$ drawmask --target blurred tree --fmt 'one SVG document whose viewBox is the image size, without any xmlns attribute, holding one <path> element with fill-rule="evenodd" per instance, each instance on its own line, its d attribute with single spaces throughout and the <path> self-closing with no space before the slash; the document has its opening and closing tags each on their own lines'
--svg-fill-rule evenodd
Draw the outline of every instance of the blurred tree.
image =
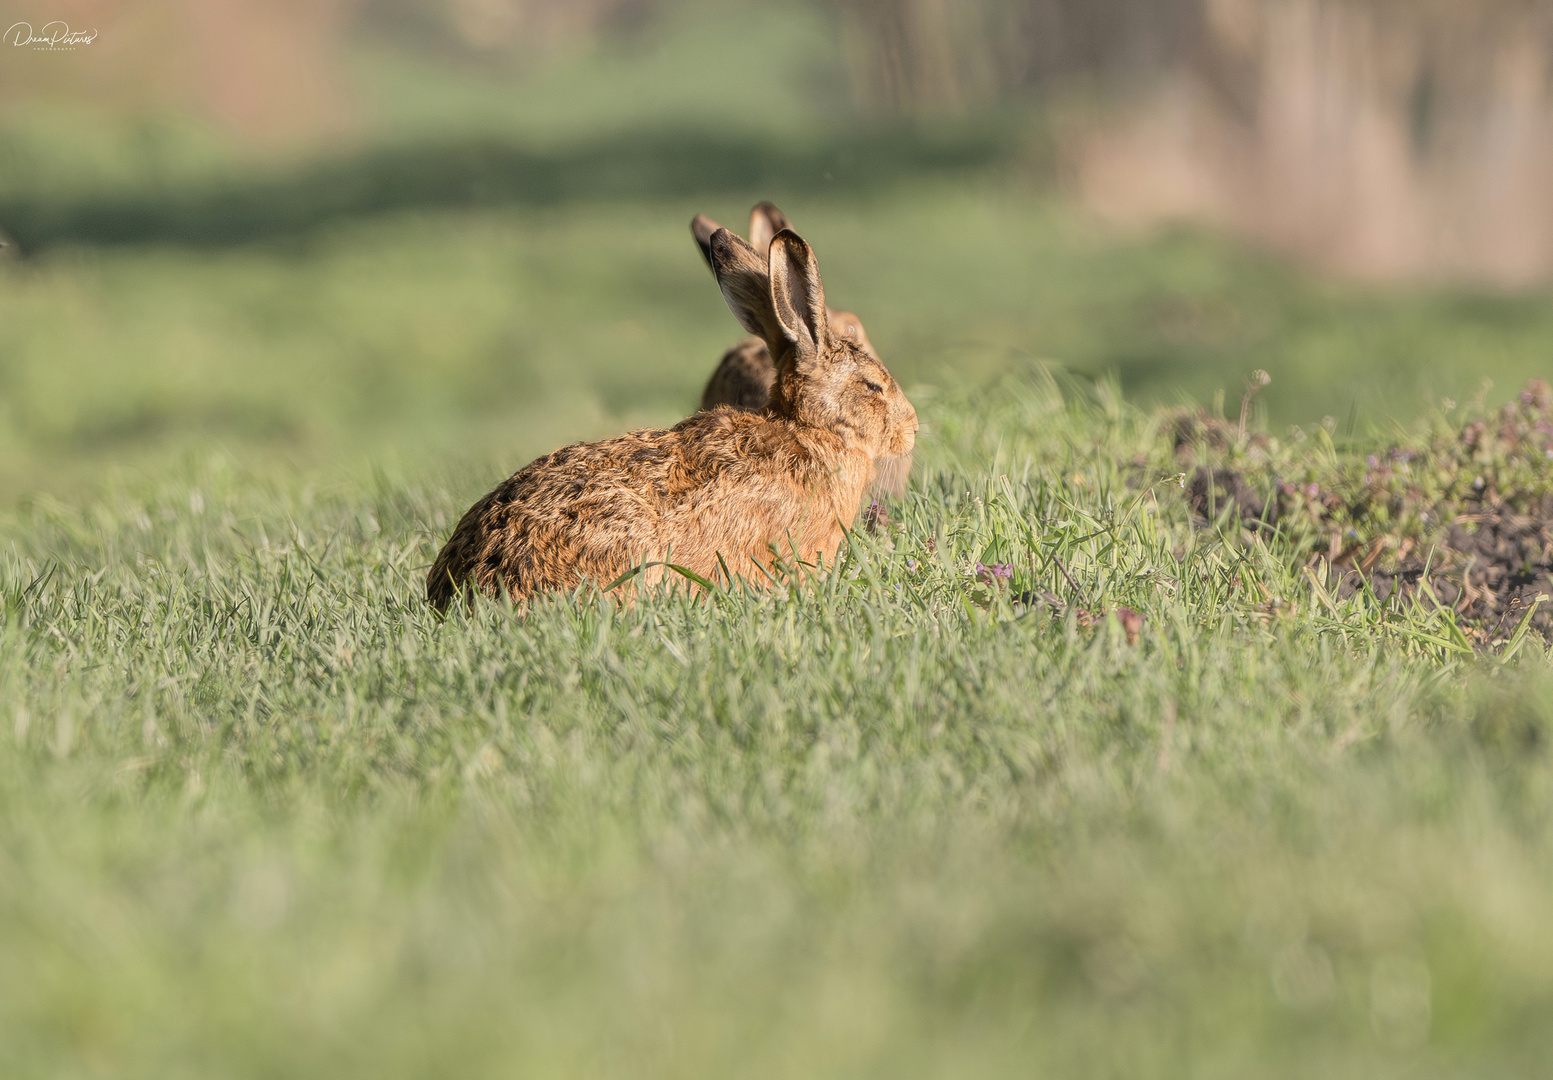
<svg viewBox="0 0 1553 1080">
<path fill-rule="evenodd" d="M 959 109 L 1034 90 L 1045 90 L 1066 79 L 1129 83 L 1178 61 L 1200 35 L 1202 16 L 1200 0 L 833 0 L 840 20 L 852 80 L 859 102 L 876 110 L 915 112 Z"/>
<path fill-rule="evenodd" d="M 1148 222 L 1171 216 L 1205 219 L 1278 247 L 1366 277 L 1464 276 L 1516 286 L 1553 274 L 1553 5 L 1543 0 L 1204 0 L 1202 33 L 1178 63 L 1117 119 L 1073 129 L 1067 149 L 1071 175 L 1088 203 L 1114 217 Z"/>
</svg>

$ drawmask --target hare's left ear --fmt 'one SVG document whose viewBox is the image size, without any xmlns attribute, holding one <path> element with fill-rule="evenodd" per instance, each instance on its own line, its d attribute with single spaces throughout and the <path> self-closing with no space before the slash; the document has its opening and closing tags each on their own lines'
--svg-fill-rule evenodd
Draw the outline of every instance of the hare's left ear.
<svg viewBox="0 0 1553 1080">
<path fill-rule="evenodd" d="M 749 242 L 756 251 L 764 256 L 769 250 L 771 242 L 777 233 L 785 229 L 792 230 L 792 225 L 783 213 L 771 202 L 763 201 L 752 208 L 749 231 Z"/>
<path fill-rule="evenodd" d="M 800 361 L 813 359 L 829 347 L 828 316 L 817 262 L 810 246 L 789 228 L 776 233 L 769 250 L 769 276 L 773 311 L 784 338 L 795 348 Z"/>
<path fill-rule="evenodd" d="M 747 242 L 723 228 L 718 228 L 709 239 L 711 265 L 721 290 L 730 309 L 747 332 L 763 339 L 774 357 L 786 343 L 784 331 L 772 308 L 771 289 L 766 261 Z"/>
</svg>

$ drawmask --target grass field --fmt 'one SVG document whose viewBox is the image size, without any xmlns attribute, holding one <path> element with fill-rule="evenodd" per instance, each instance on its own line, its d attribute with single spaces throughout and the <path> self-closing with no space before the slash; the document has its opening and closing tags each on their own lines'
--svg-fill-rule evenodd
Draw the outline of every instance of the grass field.
<svg viewBox="0 0 1553 1080">
<path fill-rule="evenodd" d="M 836 574 L 791 595 L 655 596 L 624 612 L 591 595 L 559 598 L 520 621 L 489 605 L 439 624 L 419 598 L 423 569 L 478 473 L 327 484 L 212 457 L 81 503 L 36 502 L 8 525 L 0 673 L 9 729 L 2 745 L 0 1066 L 7 1075 L 1114 1075 L 1506 1075 L 1546 1059 L 1553 941 L 1541 918 L 1553 896 L 1547 663 L 1535 636 L 1477 660 L 1446 617 L 1405 604 L 1323 600 L 1298 570 L 1293 541 L 1254 542 L 1192 525 L 1161 416 L 1030 375 L 921 402 L 937 436 L 889 527 L 857 534 Z M 1131 646 L 1119 620 L 1083 617 L 1124 603 L 1146 618 Z M 1012 581 L 977 581 L 976 561 L 1014 566 Z"/>
<path fill-rule="evenodd" d="M 568 149 L 656 117 L 770 147 L 775 190 L 717 177 L 694 190 L 542 201 L 520 187 L 458 207 L 416 193 L 318 208 L 306 162 L 253 189 L 217 139 L 169 127 L 153 138 L 12 118 L 0 201 L 52 241 L 0 269 L 0 1075 L 20 1077 L 902 1077 L 1494 1077 L 1535 1074 L 1553 1054 L 1553 677 L 1540 636 L 1470 627 L 1410 596 L 1340 595 L 1311 567 L 1328 534 L 1296 515 L 1269 531 L 1195 520 L 1184 489 L 1198 460 L 1341 492 L 1370 491 L 1369 452 L 1436 445 L 1546 370 L 1553 304 L 1453 289 L 1369 290 L 1323 280 L 1193 231 L 1119 237 L 1071 213 L 1041 178 L 1038 123 L 989 118 L 995 152 L 945 164 L 937 136 L 900 134 L 889 179 L 837 163 L 830 188 L 806 172 L 849 138 L 834 114 L 835 61 L 801 20 L 762 39 L 808 58 L 817 88 L 766 98 L 661 89 L 749 25 L 685 24 L 607 62 L 573 57 L 501 85 L 364 53 L 359 75 L 412 144 L 456 113 L 473 136 L 576 165 Z M 835 572 L 792 593 L 649 596 L 626 611 L 589 593 L 555 598 L 521 620 L 488 603 L 439 623 L 422 602 L 424 571 L 458 515 L 499 478 L 554 445 L 682 417 L 735 327 L 687 234 L 695 210 L 735 223 L 764 196 L 776 197 L 816 247 L 831 300 L 857 311 L 924 418 L 916 475 L 880 530 L 858 529 Z M 1417 467 L 1430 496 L 1489 486 L 1531 500 L 1551 488 L 1543 458 L 1506 463 L 1476 445 Z M 1166 404 L 1226 396 L 1230 430 L 1254 368 L 1273 376 L 1247 415 L 1252 435 L 1184 458 Z M 147 218 L 199 206 L 209 227 L 176 243 L 93 239 L 93 213 L 129 191 Z M 1389 518 L 1373 507 L 1339 522 L 1357 538 L 1434 535 L 1417 514 Z M 367 145 L 346 151 L 335 177 L 387 168 Z M 242 200 L 280 190 L 305 210 L 274 217 Z M 236 241 L 223 229 L 306 220 L 283 235 Z M 1143 617 L 1132 642 L 1117 609 Z"/>
<path fill-rule="evenodd" d="M 558 599 L 519 621 L 488 605 L 440 624 L 418 598 L 423 568 L 478 475 L 324 484 L 210 458 L 74 507 L 38 503 L 8 526 L 0 680 L 3 717 L 0 1066 L 12 1076 L 828 1075 L 1491 1076 L 1527 1070 L 1549 1053 L 1553 886 L 1547 665 L 1532 638 L 1509 660 L 1464 652 L 1441 617 L 1394 604 L 1318 602 L 1289 550 L 1193 527 L 1175 482 L 1128 483 L 1175 468 L 1172 446 L 1150 414 L 1027 376 L 922 403 L 938 435 L 890 529 L 857 535 L 840 569 L 815 588 L 781 595 L 657 596 L 623 612 L 588 595 Z M 1087 629 L 1079 613 L 1123 604 L 1146 619 L 1134 646 L 1114 618 Z M 1008 586 L 969 577 L 976 560 L 1014 566 Z M 1023 591 L 1051 593 L 1058 605 L 1014 606 Z"/>
</svg>

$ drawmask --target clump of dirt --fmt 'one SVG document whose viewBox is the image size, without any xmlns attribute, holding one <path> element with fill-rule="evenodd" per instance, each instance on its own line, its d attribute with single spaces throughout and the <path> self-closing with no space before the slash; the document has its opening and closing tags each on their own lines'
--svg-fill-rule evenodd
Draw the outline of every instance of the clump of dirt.
<svg viewBox="0 0 1553 1080">
<path fill-rule="evenodd" d="M 887 505 L 881 504 L 878 500 L 873 500 L 863 514 L 863 518 L 866 531 L 871 534 L 888 529 L 892 522 Z"/>
<path fill-rule="evenodd" d="M 1109 617 L 1114 616 L 1123 631 L 1128 645 L 1137 646 L 1147 618 L 1132 608 L 1119 605 L 1113 608 L 1089 608 L 1072 604 L 1076 625 L 1089 631 L 1103 625 Z M 1016 611 L 1026 612 L 1037 609 L 1045 609 L 1053 619 L 1061 618 L 1069 609 L 1070 605 L 1048 592 L 1031 590 L 1019 593 L 1013 599 Z"/>
<path fill-rule="evenodd" d="M 1108 611 L 1104 609 L 1092 610 L 1080 607 L 1075 609 L 1075 616 L 1078 625 L 1085 628 L 1093 628 L 1102 625 L 1107 617 L 1114 615 L 1123 630 L 1127 643 L 1134 646 L 1138 644 L 1145 621 L 1144 617 L 1132 608 L 1124 606 L 1118 606 Z"/>
<path fill-rule="evenodd" d="M 1395 445 L 1380 453 L 1334 461 L 1319 455 L 1244 462 L 1245 468 L 1197 467 L 1184 491 L 1199 525 L 1231 518 L 1249 532 L 1278 533 L 1302 552 L 1308 566 L 1324 570 L 1339 597 L 1347 597 L 1366 584 L 1383 600 L 1396 594 L 1450 607 L 1485 646 L 1504 639 L 1531 610 L 1530 627 L 1553 640 L 1553 388 L 1537 379 L 1496 413 L 1452 428 L 1439 424 L 1415 443 Z M 1213 446 L 1213 438 L 1199 438 L 1197 445 Z"/>
<path fill-rule="evenodd" d="M 1245 431 L 1244 418 L 1238 423 L 1212 414 L 1203 408 L 1178 410 L 1170 416 L 1168 430 L 1176 457 L 1186 465 L 1197 460 L 1199 446 L 1211 452 L 1221 452 L 1240 446 L 1253 450 L 1265 450 L 1271 443 L 1265 432 Z"/>
<path fill-rule="evenodd" d="M 1231 508 L 1243 528 L 1258 529 L 1275 527 L 1278 519 L 1278 503 L 1273 495 L 1256 491 L 1241 471 L 1226 468 L 1212 469 L 1198 466 L 1186 488 L 1187 498 L 1198 526 L 1206 527 Z"/>
<path fill-rule="evenodd" d="M 1384 600 L 1399 589 L 1404 596 L 1417 594 L 1427 572 L 1429 591 L 1422 599 L 1451 608 L 1477 631 L 1486 644 L 1510 635 L 1531 610 L 1530 628 L 1547 637 L 1553 637 L 1553 496 L 1545 497 L 1536 515 L 1522 515 L 1502 505 L 1451 523 L 1440 544 L 1424 558 L 1414 554 L 1394 570 L 1373 571 L 1369 581 L 1378 598 Z M 1362 574 L 1351 570 L 1342 580 L 1337 594 L 1344 598 L 1360 586 Z"/>
</svg>

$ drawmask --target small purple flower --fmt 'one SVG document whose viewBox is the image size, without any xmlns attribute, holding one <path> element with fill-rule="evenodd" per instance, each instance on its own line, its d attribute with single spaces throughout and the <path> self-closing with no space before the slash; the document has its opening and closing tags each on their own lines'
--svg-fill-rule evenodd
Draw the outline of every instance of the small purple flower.
<svg viewBox="0 0 1553 1080">
<path fill-rule="evenodd" d="M 1366 464 L 1369 469 L 1373 470 L 1378 468 L 1379 462 L 1374 453 L 1366 456 Z"/>
<path fill-rule="evenodd" d="M 1010 564 L 984 564 L 978 561 L 976 565 L 976 577 L 981 582 L 991 584 L 1001 580 L 1011 579 L 1014 567 Z"/>
</svg>

